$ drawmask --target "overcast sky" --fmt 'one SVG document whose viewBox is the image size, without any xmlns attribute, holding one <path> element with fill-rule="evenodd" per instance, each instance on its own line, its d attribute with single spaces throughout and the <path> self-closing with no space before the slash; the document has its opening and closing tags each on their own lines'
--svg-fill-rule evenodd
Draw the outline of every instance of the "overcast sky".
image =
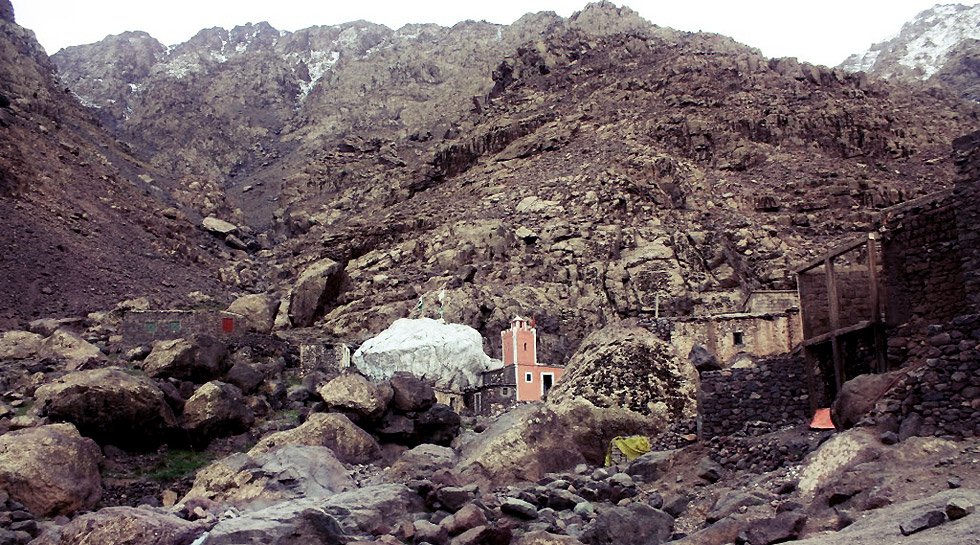
<svg viewBox="0 0 980 545">
<path fill-rule="evenodd" d="M 552 11 L 566 17 L 585 6 L 586 0 L 492 0 L 480 2 L 453 0 L 419 1 L 352 0 L 339 1 L 291 0 L 167 0 L 161 1 L 115 0 L 12 0 L 19 25 L 32 29 L 49 54 L 67 46 L 96 42 L 108 35 L 130 30 L 144 30 L 168 46 L 185 41 L 202 29 L 217 26 L 228 28 L 244 23 L 267 21 L 280 30 L 296 30 L 310 26 L 335 24 L 362 19 L 396 28 L 408 23 L 436 23 L 447 26 L 468 19 L 508 24 L 531 11 Z M 932 0 L 634 0 L 615 4 L 629 6 L 653 23 L 687 31 L 709 31 L 724 34 L 757 48 L 770 57 L 793 56 L 809 62 L 834 66 L 850 54 L 866 50 L 871 44 L 894 36 L 905 22 L 936 3 Z M 974 6 L 979 0 L 969 0 L 961 3 Z"/>
</svg>

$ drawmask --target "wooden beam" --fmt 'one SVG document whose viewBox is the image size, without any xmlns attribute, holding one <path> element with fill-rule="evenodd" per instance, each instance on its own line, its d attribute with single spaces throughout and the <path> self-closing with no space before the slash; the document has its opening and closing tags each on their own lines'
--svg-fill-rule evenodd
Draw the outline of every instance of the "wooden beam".
<svg viewBox="0 0 980 545">
<path fill-rule="evenodd" d="M 874 332 L 874 345 L 876 364 L 875 372 L 880 373 L 887 371 L 887 348 L 882 321 L 880 286 L 877 267 L 877 256 L 876 233 L 869 233 L 867 244 L 867 264 L 869 272 L 871 307 L 871 319 Z"/>
<path fill-rule="evenodd" d="M 829 341 L 834 337 L 839 337 L 871 327 L 873 325 L 869 320 L 865 320 L 852 325 L 837 329 L 803 341 L 803 345 L 807 347 L 825 343 Z"/>
<path fill-rule="evenodd" d="M 862 234 L 820 256 L 809 261 L 796 269 L 797 274 L 800 274 L 816 267 L 834 258 L 864 245 L 868 237 L 868 234 Z"/>
<path fill-rule="evenodd" d="M 835 331 L 840 330 L 839 299 L 837 284 L 837 280 L 833 260 L 835 256 L 828 256 L 824 261 L 824 270 L 826 278 L 829 316 L 831 331 Z M 844 380 L 844 376 L 843 359 L 841 355 L 841 349 L 838 335 L 831 336 L 832 354 L 835 375 L 836 393 L 840 393 Z"/>
</svg>

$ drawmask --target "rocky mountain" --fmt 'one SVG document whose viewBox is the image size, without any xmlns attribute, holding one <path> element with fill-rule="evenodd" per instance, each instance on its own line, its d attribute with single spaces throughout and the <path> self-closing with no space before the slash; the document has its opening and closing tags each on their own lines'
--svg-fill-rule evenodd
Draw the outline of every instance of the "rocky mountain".
<svg viewBox="0 0 980 545">
<path fill-rule="evenodd" d="M 866 53 L 850 55 L 839 67 L 850 72 L 863 71 L 873 76 L 904 81 L 925 81 L 942 83 L 957 91 L 965 98 L 975 101 L 980 100 L 980 23 L 980 5 L 968 6 L 960 4 L 937 5 L 918 14 L 913 20 L 904 25 L 898 35 L 888 40 L 872 45 Z"/>
<path fill-rule="evenodd" d="M 320 330 L 354 342 L 368 338 L 445 288 L 445 316 L 494 339 L 514 314 L 533 315 L 549 341 L 542 345 L 542 360 L 564 362 L 587 333 L 613 320 L 733 310 L 750 289 L 793 287 L 792 266 L 848 233 L 873 227 L 880 209 L 950 184 L 949 141 L 976 124 L 977 110 L 940 91 L 925 92 L 782 59 L 770 59 L 723 36 L 679 32 L 651 25 L 626 8 L 600 2 L 564 20 L 551 14 L 528 15 L 509 27 L 469 22 L 450 27 L 409 26 L 396 31 L 362 22 L 283 33 L 266 24 L 203 31 L 187 43 L 167 49 L 146 35 L 129 33 L 55 55 L 62 81 L 144 162 L 160 173 L 153 183 L 192 214 L 214 214 L 255 229 L 262 252 L 233 254 L 224 267 L 231 289 L 281 294 L 309 263 L 325 257 L 342 264 L 345 281 L 337 296 L 317 310 Z"/>
<path fill-rule="evenodd" d="M 52 315 L 77 315 L 106 308 L 123 299 L 144 295 L 176 302 L 195 289 L 212 291 L 216 283 L 205 269 L 213 263 L 199 245 L 210 245 L 178 209 L 171 209 L 147 188 L 138 177 L 153 173 L 101 128 L 90 112 L 69 97 L 54 77 L 55 69 L 31 31 L 16 25 L 9 1 L 0 2 L 0 131 L 0 271 L 4 283 L 0 291 L 0 324 L 11 326 L 22 320 Z"/>
</svg>

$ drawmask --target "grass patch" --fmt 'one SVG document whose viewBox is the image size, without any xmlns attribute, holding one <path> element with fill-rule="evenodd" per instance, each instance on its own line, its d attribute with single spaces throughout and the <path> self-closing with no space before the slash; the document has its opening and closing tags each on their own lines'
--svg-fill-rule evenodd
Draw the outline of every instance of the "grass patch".
<svg viewBox="0 0 980 545">
<path fill-rule="evenodd" d="M 172 481 L 189 476 L 212 461 L 212 456 L 205 452 L 179 449 L 174 449 L 168 451 L 156 466 L 140 475 L 157 481 Z"/>
</svg>

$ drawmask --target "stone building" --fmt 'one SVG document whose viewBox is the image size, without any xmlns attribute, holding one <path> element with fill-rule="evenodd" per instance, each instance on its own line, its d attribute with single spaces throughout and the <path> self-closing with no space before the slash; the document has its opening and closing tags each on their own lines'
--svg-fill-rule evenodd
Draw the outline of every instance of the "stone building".
<svg viewBox="0 0 980 545">
<path fill-rule="evenodd" d="M 860 374 L 886 371 L 906 360 L 904 337 L 925 335 L 929 326 L 945 324 L 964 315 L 980 313 L 980 158 L 980 135 L 979 131 L 953 141 L 960 173 L 954 187 L 882 210 L 880 230 L 857 237 L 797 269 L 802 315 L 807 374 L 812 407 L 829 406 L 844 382 Z"/>
<path fill-rule="evenodd" d="M 206 335 L 217 338 L 226 339 L 234 338 L 244 333 L 244 317 L 239 314 L 222 311 L 188 310 L 130 310 L 122 316 L 121 330 L 124 346 L 150 345 L 155 341 L 189 337 L 197 335 Z"/>
<path fill-rule="evenodd" d="M 542 400 L 564 372 L 564 367 L 544 364 L 537 360 L 537 331 L 532 320 L 516 316 L 511 322 L 511 327 L 501 332 L 503 367 L 483 373 L 481 385 L 468 395 L 468 405 L 477 414 L 490 414 L 519 402 L 536 401 Z"/>
</svg>

